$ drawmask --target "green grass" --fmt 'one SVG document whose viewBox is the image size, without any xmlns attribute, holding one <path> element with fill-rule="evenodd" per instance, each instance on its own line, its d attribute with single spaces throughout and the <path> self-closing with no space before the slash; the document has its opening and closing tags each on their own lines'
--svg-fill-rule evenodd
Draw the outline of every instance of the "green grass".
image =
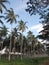
<svg viewBox="0 0 49 65">
<path fill-rule="evenodd" d="M 0 65 L 40 65 L 42 62 L 47 61 L 49 60 L 49 57 L 44 57 L 40 58 L 23 58 L 22 62 L 20 58 L 17 58 L 14 60 L 9 61 L 5 59 L 1 59 L 0 61 Z"/>
</svg>

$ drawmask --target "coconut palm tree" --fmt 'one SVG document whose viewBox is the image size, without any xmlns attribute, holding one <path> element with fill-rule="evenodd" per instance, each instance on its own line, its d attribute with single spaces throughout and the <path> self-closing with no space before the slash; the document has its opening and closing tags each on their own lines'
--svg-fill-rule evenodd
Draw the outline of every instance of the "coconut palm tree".
<svg viewBox="0 0 49 65">
<path fill-rule="evenodd" d="M 13 47 L 15 50 L 15 45 L 17 40 L 18 34 L 19 33 L 17 28 L 16 27 L 13 29 L 12 36 L 12 42 L 13 44 L 14 42 Z M 15 51 L 14 49 L 13 51 Z"/>
<path fill-rule="evenodd" d="M 0 27 L 0 35 L 2 36 L 6 36 L 8 32 L 8 29 L 7 31 L 8 28 L 7 29 L 5 25 L 2 27 Z"/>
<path fill-rule="evenodd" d="M 34 48 L 35 42 L 35 35 L 34 37 L 33 32 L 29 31 L 28 30 L 28 34 L 27 37 L 29 50 L 29 56 L 30 54 Z"/>
<path fill-rule="evenodd" d="M 3 38 L 5 38 L 7 36 L 8 32 L 9 32 L 7 27 L 5 25 L 1 27 L 0 28 L 0 36 Z M 3 41 L 4 41 L 5 40 L 3 40 Z"/>
<path fill-rule="evenodd" d="M 22 49 L 23 43 L 23 33 L 26 29 L 27 28 L 28 28 L 26 25 L 27 22 L 25 22 L 22 20 L 20 20 L 19 23 L 18 28 L 21 32 L 21 50 L 20 48 L 21 53 L 22 53 Z M 22 54 L 21 55 L 21 61 L 22 59 Z"/>
<path fill-rule="evenodd" d="M 16 24 L 17 22 L 16 18 L 20 16 L 16 15 L 15 14 L 12 8 L 9 8 L 11 9 L 6 11 L 8 12 L 4 14 L 6 14 L 5 19 L 8 21 L 6 22 L 10 22 L 11 26 L 11 31 L 10 42 L 10 51 L 11 53 L 11 43 L 12 31 L 12 25 L 15 21 Z M 9 61 L 10 59 L 10 54 L 9 55 Z"/>
<path fill-rule="evenodd" d="M 5 7 L 5 3 L 9 3 L 9 1 L 7 0 L 0 0 L 0 11 L 2 14 L 2 8 L 6 9 L 7 11 L 6 5 Z"/>
<path fill-rule="evenodd" d="M 3 47 L 3 42 L 4 42 L 6 35 L 7 37 L 8 32 L 8 28 L 4 25 L 5 26 L 0 27 L 0 35 L 2 39 L 2 45 Z"/>
</svg>

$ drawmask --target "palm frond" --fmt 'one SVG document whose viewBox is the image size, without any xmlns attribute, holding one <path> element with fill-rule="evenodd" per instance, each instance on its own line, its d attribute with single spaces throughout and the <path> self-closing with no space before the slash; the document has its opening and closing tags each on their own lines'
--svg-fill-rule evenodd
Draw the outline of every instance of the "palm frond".
<svg viewBox="0 0 49 65">
<path fill-rule="evenodd" d="M 5 20 L 10 18 L 9 17 L 8 14 L 5 18 L 4 16 Z"/>
<path fill-rule="evenodd" d="M 2 8 L 0 8 L 0 13 L 2 13 Z"/>
<path fill-rule="evenodd" d="M 6 18 L 4 16 L 0 16 L 0 18 Z"/>
<path fill-rule="evenodd" d="M 7 0 L 3 0 L 2 2 L 5 2 L 10 4 L 11 3 Z"/>
<path fill-rule="evenodd" d="M 7 10 L 6 6 L 2 3 L 3 8 Z"/>
<path fill-rule="evenodd" d="M 0 23 L 3 25 L 2 19 L 1 21 L 0 19 Z"/>
<path fill-rule="evenodd" d="M 14 23 L 15 22 L 16 23 L 17 22 L 16 17 L 18 17 L 18 15 L 15 15 L 13 9 L 11 7 L 10 10 L 7 10 L 7 13 L 4 14 L 6 14 L 5 19 L 9 20 L 6 22 L 10 22 L 10 24 Z"/>
<path fill-rule="evenodd" d="M 7 22 L 8 22 L 12 19 L 8 19 Z"/>
<path fill-rule="evenodd" d="M 7 12 L 3 14 L 9 14 Z"/>
<path fill-rule="evenodd" d="M 13 8 L 10 8 L 11 11 L 13 11 Z"/>
<path fill-rule="evenodd" d="M 17 17 L 19 17 L 19 15 L 14 15 Z"/>
<path fill-rule="evenodd" d="M 8 10 L 6 11 L 10 13 L 11 11 L 7 9 Z M 7 13 L 7 14 L 8 14 L 9 13 Z"/>
<path fill-rule="evenodd" d="M 14 18 L 15 24 L 17 22 L 16 18 Z"/>
<path fill-rule="evenodd" d="M 26 28 L 28 29 L 27 25 Z"/>
</svg>

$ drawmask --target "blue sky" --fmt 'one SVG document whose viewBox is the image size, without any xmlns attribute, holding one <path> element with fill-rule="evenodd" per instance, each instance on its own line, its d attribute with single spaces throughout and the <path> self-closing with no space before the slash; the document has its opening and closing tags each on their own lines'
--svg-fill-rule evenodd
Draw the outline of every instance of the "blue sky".
<svg viewBox="0 0 49 65">
<path fill-rule="evenodd" d="M 26 22 L 27 21 L 29 23 L 25 24 L 29 27 L 28 28 L 24 33 L 26 35 L 29 30 L 32 31 L 35 36 L 36 36 L 40 33 L 38 33 L 42 28 L 42 24 L 39 23 L 40 20 L 39 19 L 40 16 L 38 14 L 30 16 L 29 13 L 28 14 L 25 10 L 27 6 L 26 4 L 27 0 L 8 0 L 10 1 L 10 5 L 8 4 L 7 3 L 7 8 L 13 8 L 16 15 L 17 13 L 20 17 L 16 20 L 21 20 L 21 19 Z M 6 24 L 7 27 L 9 27 L 9 24 Z M 15 26 L 15 25 L 14 24 L 14 26 Z"/>
</svg>

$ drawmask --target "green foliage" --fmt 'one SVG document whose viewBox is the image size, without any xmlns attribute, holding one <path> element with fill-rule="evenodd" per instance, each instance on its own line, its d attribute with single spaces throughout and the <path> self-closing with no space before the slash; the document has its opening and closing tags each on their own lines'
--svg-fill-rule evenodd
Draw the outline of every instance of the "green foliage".
<svg viewBox="0 0 49 65">
<path fill-rule="evenodd" d="M 25 22 L 22 20 L 21 20 L 17 23 L 19 23 L 18 28 L 18 29 L 23 32 L 27 29 L 25 28 L 28 28 L 26 25 L 27 22 Z"/>
<path fill-rule="evenodd" d="M 0 27 L 0 36 L 6 36 L 8 33 L 8 29 L 7 31 L 8 27 L 7 29 L 5 25 L 2 27 Z"/>
<path fill-rule="evenodd" d="M 29 12 L 30 16 L 31 15 L 38 13 L 43 16 L 44 16 L 44 11 L 43 10 L 49 5 L 49 1 L 48 0 L 44 1 L 46 0 L 29 0 L 27 3 L 27 7 L 26 11 Z"/>
<path fill-rule="evenodd" d="M 14 23 L 15 22 L 16 23 L 17 22 L 16 17 L 20 17 L 17 15 L 16 16 L 12 8 L 9 9 L 11 10 L 6 10 L 8 11 L 4 14 L 6 14 L 5 19 L 6 20 L 8 21 L 6 22 L 10 22 L 10 24 Z"/>
<path fill-rule="evenodd" d="M 40 65 L 42 62 L 47 61 L 49 60 L 49 58 L 47 57 L 43 58 L 45 57 L 41 58 L 23 58 L 23 60 L 19 59 L 21 58 L 17 58 L 14 60 L 8 61 L 4 59 L 5 60 L 1 59 L 3 60 L 0 60 L 0 65 Z"/>
<path fill-rule="evenodd" d="M 3 7 L 6 11 L 7 9 L 5 5 L 6 3 L 10 3 L 9 2 L 8 0 L 0 0 L 0 13 L 4 12 L 3 11 L 2 9 Z"/>
</svg>

